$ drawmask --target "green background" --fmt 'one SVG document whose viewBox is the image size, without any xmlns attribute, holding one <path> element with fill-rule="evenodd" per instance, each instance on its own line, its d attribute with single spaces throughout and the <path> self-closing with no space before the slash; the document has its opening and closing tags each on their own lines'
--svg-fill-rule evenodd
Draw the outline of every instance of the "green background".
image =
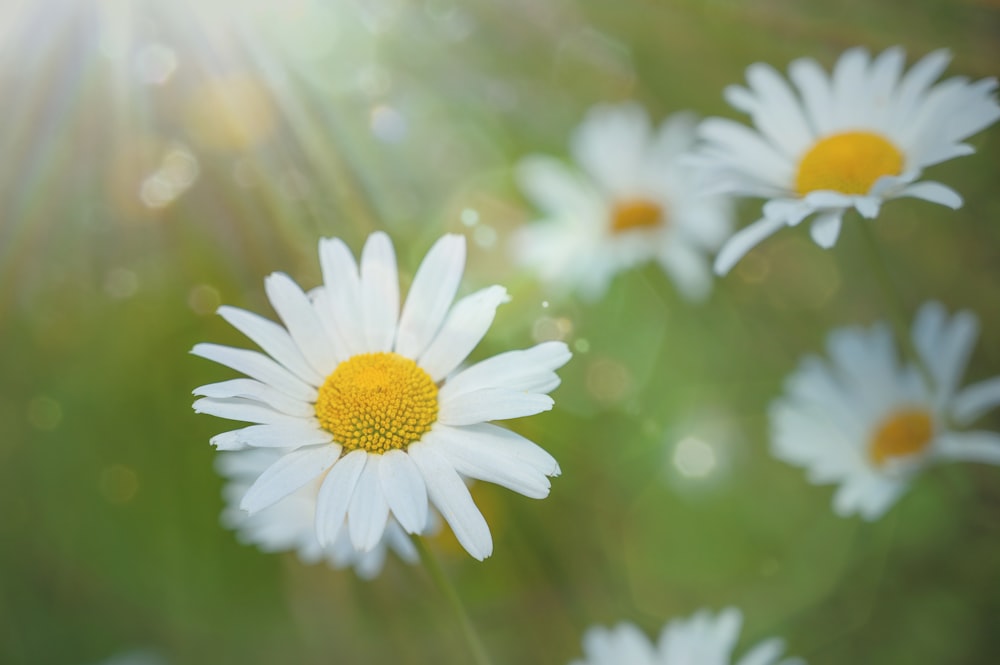
<svg viewBox="0 0 1000 665">
<path fill-rule="evenodd" d="M 847 47 L 904 45 L 911 62 L 941 46 L 955 53 L 948 75 L 995 76 L 1000 58 L 1000 6 L 993 0 L 858 1 L 469 1 L 330 3 L 76 3 L 51 1 L 0 7 L 0 637 L 0 663 L 94 663 L 134 647 L 152 648 L 171 663 L 469 663 L 469 656 L 443 599 L 422 569 L 392 559 L 376 581 L 239 545 L 219 523 L 221 485 L 207 439 L 232 423 L 191 412 L 191 389 L 235 374 L 186 353 L 197 341 L 249 345 L 212 312 L 223 302 L 274 316 L 263 295 L 263 276 L 283 269 L 309 289 L 320 281 L 315 241 L 336 234 L 357 251 L 370 231 L 385 228 L 395 240 L 405 283 L 430 245 L 444 231 L 463 232 L 471 241 L 464 291 L 502 282 L 512 293 L 476 358 L 560 334 L 576 351 L 550 413 L 510 425 L 553 453 L 563 467 L 548 499 L 537 502 L 480 482 L 473 491 L 495 534 L 495 555 L 478 564 L 447 533 L 431 541 L 497 663 L 565 663 L 579 655 L 585 628 L 632 620 L 652 636 L 671 618 L 734 604 L 745 612 L 740 650 L 775 634 L 811 663 L 993 663 L 1000 657 L 1000 469 L 976 464 L 930 468 L 884 518 L 872 525 L 832 514 L 828 489 L 768 455 L 766 408 L 803 354 L 822 350 L 825 333 L 836 326 L 871 323 L 888 312 L 851 215 L 836 248 L 821 251 L 802 229 L 781 232 L 740 264 L 703 305 L 688 305 L 653 266 L 620 276 L 599 304 L 553 297 L 511 266 L 506 244 L 511 231 L 535 216 L 512 184 L 511 166 L 528 151 L 565 156 L 568 135 L 591 104 L 632 98 L 659 119 L 678 109 L 738 118 L 721 95 L 756 60 L 783 68 L 796 57 L 814 56 L 828 68 Z M 971 139 L 977 154 L 932 168 L 929 175 L 956 188 L 967 201 L 958 213 L 919 200 L 891 202 L 873 227 L 908 313 L 930 298 L 978 313 L 983 329 L 966 380 L 984 379 L 999 372 L 1000 131 L 994 127 Z M 143 184 L 170 153 L 195 179 L 172 200 L 142 198 Z M 676 442 L 693 435 L 710 444 L 718 464 L 705 478 L 685 477 L 672 462 Z M 759 201 L 740 206 L 742 224 L 754 220 Z M 1000 429 L 996 412 L 980 426 Z"/>
</svg>

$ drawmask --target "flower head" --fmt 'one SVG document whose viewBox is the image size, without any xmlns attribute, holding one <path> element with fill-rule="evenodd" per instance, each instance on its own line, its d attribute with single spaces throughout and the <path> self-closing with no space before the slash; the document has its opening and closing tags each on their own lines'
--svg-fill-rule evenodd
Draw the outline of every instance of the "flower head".
<svg viewBox="0 0 1000 665">
<path fill-rule="evenodd" d="M 421 533 L 427 524 L 429 503 L 436 507 L 470 555 L 482 560 L 493 551 L 488 526 L 473 501 L 462 477 L 494 482 L 535 499 L 548 496 L 550 476 L 560 473 L 556 461 L 536 444 L 489 421 L 523 417 L 551 409 L 553 402 L 547 394 L 560 383 L 555 371 L 571 358 L 565 343 L 547 342 L 526 350 L 506 352 L 461 369 L 461 364 L 486 333 L 507 291 L 494 285 L 453 302 L 465 265 L 464 237 L 447 234 L 432 247 L 416 273 L 401 310 L 395 254 L 387 235 L 377 232 L 368 238 L 358 265 L 344 243 L 337 239 L 321 240 L 319 250 L 324 284 L 307 295 L 284 273 L 272 274 L 265 282 L 266 292 L 284 327 L 247 311 L 223 306 L 218 312 L 268 354 L 210 344 L 197 344 L 192 352 L 249 376 L 196 388 L 195 411 L 255 424 L 215 436 L 211 442 L 221 450 L 268 447 L 281 453 L 253 482 L 240 501 L 240 508 L 252 514 L 272 506 L 315 480 L 320 484 L 314 498 L 316 535 L 320 546 L 334 544 L 345 527 L 355 549 L 366 553 L 380 544 L 392 517 L 406 533 Z"/>
<path fill-rule="evenodd" d="M 695 118 L 687 113 L 670 116 L 655 133 L 646 112 L 635 103 L 601 105 L 591 109 L 572 137 L 571 151 L 582 172 L 568 167 L 554 158 L 536 155 L 524 158 L 517 166 L 518 180 L 527 197 L 543 211 L 547 220 L 523 228 L 515 238 L 514 246 L 519 261 L 534 269 L 544 281 L 571 288 L 590 300 L 601 296 L 616 273 L 648 261 L 657 261 L 685 297 L 702 300 L 709 293 L 712 280 L 705 255 L 716 250 L 730 231 L 730 208 L 727 198 L 697 195 L 690 170 L 683 167 L 680 158 L 694 143 Z"/>
<path fill-rule="evenodd" d="M 714 269 L 722 275 L 756 245 L 785 226 L 794 226 L 813 216 L 810 231 L 815 242 L 826 249 L 835 245 L 845 212 L 853 208 L 866 218 L 876 218 L 884 200 L 912 196 L 958 209 L 963 201 L 954 190 L 937 182 L 920 180 L 924 168 L 974 151 L 962 141 L 1000 119 L 1000 108 L 995 97 L 996 79 L 971 82 L 959 76 L 934 84 L 951 59 L 947 51 L 936 51 L 923 58 L 904 74 L 905 53 L 895 46 L 873 58 L 861 47 L 843 52 L 829 77 L 815 60 L 804 58 L 790 64 L 789 74 L 794 90 L 773 67 L 758 62 L 747 69 L 748 87 L 730 86 L 724 93 L 732 106 L 750 115 L 757 131 L 730 120 L 712 117 L 702 122 L 697 133 L 705 141 L 694 160 L 715 184 L 713 191 L 767 198 L 761 219 L 733 235 L 718 253 Z"/>
<path fill-rule="evenodd" d="M 689 618 L 672 620 L 663 628 L 658 643 L 654 645 L 636 626 L 624 622 L 611 629 L 596 627 L 587 631 L 582 642 L 586 659 L 575 661 L 572 665 L 724 665 L 803 665 L 799 659 L 780 659 L 784 648 L 783 641 L 776 638 L 768 639 L 754 647 L 737 661 L 732 660 L 732 653 L 738 640 L 743 616 L 738 609 L 729 607 L 714 615 L 703 609 Z"/>
<path fill-rule="evenodd" d="M 904 492 L 916 473 L 928 464 L 946 460 L 977 461 L 1000 465 L 1000 434 L 983 431 L 959 431 L 955 428 L 968 425 L 1000 402 L 1000 377 L 960 389 L 959 385 L 977 335 L 977 319 L 967 311 L 949 317 L 940 303 L 926 303 L 919 311 L 912 330 L 913 342 L 931 376 L 925 377 L 913 363 L 900 363 L 889 327 L 880 323 L 868 329 L 846 328 L 831 332 L 828 341 L 829 363 L 817 357 L 807 357 L 787 380 L 785 394 L 771 405 L 772 453 L 781 460 L 806 468 L 811 483 L 839 485 L 833 501 L 834 512 L 842 516 L 857 514 L 870 521 L 881 517 Z"/>
<path fill-rule="evenodd" d="M 236 531 L 241 542 L 255 545 L 266 552 L 294 551 L 304 563 L 324 561 L 334 568 L 351 567 L 362 579 L 372 579 L 380 573 L 390 549 L 408 563 L 416 563 L 418 556 L 415 548 L 394 518 L 390 517 L 383 537 L 371 551 L 362 552 L 355 549 L 346 530 L 342 530 L 335 542 L 323 546 L 318 542 L 315 526 L 316 498 L 322 483 L 322 478 L 316 478 L 277 502 L 251 515 L 239 508 L 240 501 L 255 479 L 281 456 L 281 451 L 263 448 L 254 448 L 245 450 L 221 453 L 216 465 L 218 470 L 228 481 L 222 490 L 226 504 L 221 517 L 223 525 Z M 433 512 L 428 512 L 431 529 L 438 523 Z"/>
</svg>

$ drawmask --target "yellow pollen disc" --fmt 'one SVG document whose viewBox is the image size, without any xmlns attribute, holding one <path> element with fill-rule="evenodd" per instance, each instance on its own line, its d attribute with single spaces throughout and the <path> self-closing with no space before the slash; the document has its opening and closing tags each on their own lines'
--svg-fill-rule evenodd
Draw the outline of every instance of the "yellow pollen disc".
<svg viewBox="0 0 1000 665">
<path fill-rule="evenodd" d="M 620 233 L 636 229 L 648 229 L 663 225 L 665 221 L 663 210 L 658 204 L 643 199 L 624 200 L 614 205 L 611 214 L 611 229 L 613 233 Z"/>
<path fill-rule="evenodd" d="M 405 449 L 430 430 L 438 415 L 437 387 L 429 375 L 412 360 L 394 353 L 379 352 L 356 355 L 339 364 L 320 389 L 315 408 L 318 420 L 348 452 L 358 449 L 381 454 L 393 449 Z"/>
<path fill-rule="evenodd" d="M 795 186 L 800 196 L 819 190 L 831 190 L 847 194 L 866 194 L 881 176 L 901 174 L 903 166 L 903 155 L 889 140 L 875 133 L 864 131 L 850 131 L 825 137 L 812 146 L 799 163 Z"/>
<path fill-rule="evenodd" d="M 907 456 L 919 453 L 926 449 L 933 437 L 933 424 L 931 416 L 926 410 L 915 408 L 899 409 L 893 413 L 878 426 L 870 443 L 869 450 L 870 459 L 877 466 L 881 466 L 890 458 Z"/>
</svg>

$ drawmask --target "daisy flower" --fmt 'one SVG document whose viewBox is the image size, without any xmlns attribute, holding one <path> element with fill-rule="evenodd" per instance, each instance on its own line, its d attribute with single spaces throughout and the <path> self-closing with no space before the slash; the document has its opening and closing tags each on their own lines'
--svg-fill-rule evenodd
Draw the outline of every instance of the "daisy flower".
<svg viewBox="0 0 1000 665">
<path fill-rule="evenodd" d="M 904 74 L 905 53 L 901 47 L 892 47 L 872 59 L 865 49 L 853 48 L 842 54 L 829 77 L 815 60 L 805 58 L 794 61 L 788 71 L 794 90 L 773 67 L 758 62 L 747 69 L 748 87 L 730 86 L 724 93 L 729 104 L 750 115 L 756 130 L 723 118 L 708 118 L 699 125 L 698 134 L 705 142 L 691 162 L 700 166 L 714 185 L 710 191 L 766 198 L 762 218 L 730 237 L 715 260 L 715 272 L 723 274 L 756 245 L 785 226 L 795 226 L 811 216 L 810 236 L 825 249 L 835 245 L 845 212 L 853 208 L 868 220 L 878 216 L 883 201 L 903 197 L 920 198 L 956 209 L 963 204 L 957 192 L 940 183 L 920 179 L 923 168 L 975 151 L 962 141 L 1000 119 L 1000 106 L 993 94 L 998 84 L 994 78 L 971 82 L 962 76 L 935 83 L 951 60 L 944 49 L 927 55 Z"/>
<path fill-rule="evenodd" d="M 950 317 L 939 303 L 927 303 L 919 310 L 911 332 L 914 345 L 929 373 L 930 383 L 913 363 L 900 363 L 889 327 L 884 322 L 868 328 L 843 328 L 828 335 L 829 363 L 818 357 L 806 357 L 786 382 L 785 394 L 771 405 L 772 452 L 779 459 L 806 469 L 810 483 L 839 485 L 833 500 L 834 511 L 841 516 L 859 515 L 868 521 L 878 519 L 891 507 L 922 468 L 938 461 L 974 461 L 1000 465 L 1000 434 L 984 431 L 958 431 L 956 427 L 967 426 L 1000 402 L 1000 377 L 959 389 L 959 385 L 977 336 L 977 319 L 967 310 Z"/>
<path fill-rule="evenodd" d="M 459 367 L 487 332 L 498 305 L 507 299 L 506 289 L 494 285 L 453 302 L 465 264 L 465 239 L 448 234 L 434 244 L 417 271 L 402 309 L 394 249 L 384 232 L 370 235 L 358 263 L 340 239 L 321 239 L 319 252 L 324 284 L 306 295 L 286 274 L 274 273 L 265 282 L 266 293 L 284 326 L 244 310 L 223 306 L 218 312 L 266 353 L 211 344 L 197 344 L 192 352 L 248 375 L 196 389 L 195 411 L 254 424 L 212 437 L 217 449 L 271 448 L 282 454 L 255 479 L 240 501 L 240 508 L 254 515 L 318 479 L 320 485 L 315 497 L 315 525 L 318 542 L 324 547 L 335 542 L 344 528 L 356 550 L 371 552 L 384 537 L 391 515 L 406 533 L 421 533 L 427 524 L 429 503 L 435 507 L 470 554 L 480 561 L 493 552 L 488 525 L 472 499 L 463 477 L 496 483 L 532 498 L 544 498 L 560 468 L 552 456 L 532 442 L 489 421 L 522 417 L 549 410 L 554 402 L 547 394 L 560 383 L 555 371 L 571 358 L 565 343 L 549 342 L 524 350 L 506 352 L 464 368 Z"/>
<path fill-rule="evenodd" d="M 316 500 L 322 481 L 318 477 L 276 503 L 251 515 L 239 508 L 240 501 L 255 479 L 281 456 L 280 451 L 264 448 L 256 448 L 241 451 L 225 452 L 217 459 L 216 468 L 229 481 L 222 490 L 226 504 L 220 520 L 226 527 L 236 531 L 241 542 L 255 545 L 265 552 L 295 551 L 301 560 L 309 564 L 325 561 L 334 568 L 352 567 L 356 574 L 363 579 L 373 579 L 381 572 L 389 549 L 408 563 L 415 563 L 418 557 L 415 547 L 394 518 L 390 517 L 383 537 L 371 551 L 361 552 L 355 549 L 346 530 L 342 530 L 335 542 L 324 547 L 317 540 L 315 525 Z M 430 526 L 435 526 L 434 512 L 429 510 Z"/>
<path fill-rule="evenodd" d="M 723 610 L 713 617 L 707 610 L 701 610 L 689 618 L 672 620 L 663 628 L 658 643 L 654 645 L 635 625 L 623 622 L 611 629 L 597 627 L 589 629 L 583 639 L 585 659 L 574 661 L 571 665 L 688 665 L 804 665 L 800 659 L 780 659 L 785 645 L 779 638 L 768 639 L 755 646 L 738 660 L 732 660 L 732 653 L 738 640 L 743 616 L 738 609 L 730 607 Z"/>
<path fill-rule="evenodd" d="M 571 138 L 571 152 L 582 173 L 549 156 L 531 155 L 517 164 L 517 180 L 528 198 L 544 212 L 547 220 L 523 227 L 513 240 L 518 261 L 534 270 L 542 280 L 567 289 L 575 288 L 583 297 L 594 300 L 603 294 L 612 278 L 619 272 L 645 262 L 657 261 L 684 297 L 697 301 L 706 297 L 711 289 L 711 276 L 706 255 L 715 251 L 731 231 L 731 210 L 726 197 L 696 195 L 691 171 L 678 160 L 694 144 L 696 119 L 685 113 L 672 115 L 654 132 L 647 113 L 635 102 L 618 105 L 599 105 L 591 110 Z"/>
</svg>

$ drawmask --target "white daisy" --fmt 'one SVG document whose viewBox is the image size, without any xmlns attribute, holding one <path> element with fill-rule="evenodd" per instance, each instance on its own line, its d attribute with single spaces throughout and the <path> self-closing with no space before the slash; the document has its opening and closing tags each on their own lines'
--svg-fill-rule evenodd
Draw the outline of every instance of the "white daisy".
<svg viewBox="0 0 1000 665">
<path fill-rule="evenodd" d="M 321 239 L 319 249 L 324 284 L 307 295 L 286 274 L 274 273 L 265 282 L 266 293 L 285 326 L 236 308 L 222 306 L 218 313 L 269 354 L 211 344 L 196 344 L 193 353 L 240 371 L 249 376 L 196 388 L 195 411 L 256 424 L 213 437 L 212 444 L 224 451 L 251 447 L 274 448 L 283 454 L 259 475 L 240 501 L 240 507 L 253 515 L 319 478 L 315 522 L 319 544 L 335 543 L 343 526 L 355 548 L 367 552 L 379 545 L 392 515 L 406 533 L 419 533 L 426 527 L 429 501 L 439 511 L 470 555 L 480 560 L 492 554 L 492 541 L 488 526 L 472 500 L 462 476 L 500 484 L 531 498 L 543 498 L 550 492 L 548 477 L 559 474 L 558 463 L 536 444 L 488 421 L 522 417 L 549 410 L 554 402 L 547 394 L 560 383 L 555 371 L 571 358 L 565 344 L 549 342 L 524 350 L 504 353 L 462 369 L 457 369 L 491 326 L 497 306 L 508 298 L 505 289 L 494 285 L 453 302 L 465 264 L 465 239 L 457 235 L 445 235 L 431 249 L 417 271 L 402 311 L 393 245 L 384 233 L 373 233 L 363 249 L 359 268 L 346 245 L 338 239 Z"/>
<path fill-rule="evenodd" d="M 696 118 L 683 112 L 669 117 L 654 134 L 647 113 L 635 102 L 618 105 L 600 105 L 592 109 L 572 136 L 571 151 L 582 173 L 553 158 L 539 155 L 526 156 L 517 166 L 517 177 L 523 191 L 548 217 L 543 222 L 526 226 L 513 238 L 517 260 L 535 270 L 542 280 L 566 288 L 576 288 L 583 297 L 594 299 L 602 295 L 615 273 L 651 260 L 657 261 L 687 299 L 704 299 L 711 289 L 711 276 L 706 255 L 716 250 L 731 230 L 731 210 L 726 197 L 696 195 L 691 170 L 682 166 L 679 158 L 693 146 Z"/>
<path fill-rule="evenodd" d="M 869 521 L 881 517 L 901 495 L 919 470 L 936 461 L 955 460 L 1000 464 L 1000 434 L 984 431 L 956 431 L 956 427 L 966 426 L 1000 403 L 1000 377 L 958 389 L 977 335 L 977 319 L 967 310 L 949 318 L 942 305 L 928 302 L 919 311 L 912 330 L 913 341 L 928 370 L 933 387 L 913 363 L 900 364 L 892 335 L 886 323 L 868 328 L 842 328 L 828 335 L 829 363 L 817 357 L 807 357 L 787 380 L 785 395 L 774 402 L 770 410 L 773 454 L 783 461 L 806 468 L 810 483 L 839 485 L 833 500 L 834 511 L 843 517 L 857 513 Z"/>
<path fill-rule="evenodd" d="M 103 661 L 98 665 L 166 665 L 168 661 L 162 655 L 155 651 L 148 649 L 136 649 L 120 653 L 108 659 Z"/>
<path fill-rule="evenodd" d="M 573 661 L 572 665 L 731 665 L 799 665 L 804 662 L 799 659 L 780 659 L 784 648 L 783 640 L 776 638 L 768 639 L 755 646 L 735 662 L 731 656 L 738 640 L 742 619 L 741 612 L 735 608 L 726 608 L 713 617 L 707 610 L 701 610 L 689 618 L 672 620 L 663 628 L 656 646 L 634 625 L 624 622 L 612 629 L 597 627 L 589 629 L 583 638 L 584 660 Z"/>
<path fill-rule="evenodd" d="M 731 236 L 717 256 L 714 270 L 723 275 L 755 245 L 785 226 L 794 226 L 815 214 L 810 229 L 814 242 L 827 249 L 836 243 L 844 213 L 853 208 L 866 218 L 876 218 L 884 200 L 911 196 L 958 209 L 963 201 L 955 191 L 941 183 L 919 180 L 924 168 L 974 151 L 964 140 L 1000 119 L 1000 108 L 993 94 L 998 84 L 994 78 L 971 82 L 960 76 L 935 84 L 951 59 L 945 50 L 930 53 L 904 74 L 904 49 L 893 46 L 872 59 L 866 50 L 857 47 L 843 53 L 829 77 L 815 60 L 804 58 L 793 62 L 788 69 L 794 91 L 774 68 L 759 62 L 747 68 L 748 88 L 733 85 L 724 91 L 728 103 L 750 115 L 757 131 L 731 120 L 710 117 L 701 123 L 697 132 L 705 142 L 691 163 L 698 164 L 715 184 L 710 191 L 767 198 L 761 219 Z"/>
<path fill-rule="evenodd" d="M 370 551 L 362 552 L 355 549 L 346 530 L 342 530 L 334 543 L 322 546 L 317 539 L 315 525 L 316 499 L 323 480 L 318 477 L 279 501 L 251 515 L 239 508 L 240 501 L 255 479 L 282 455 L 275 449 L 257 448 L 220 454 L 215 468 L 229 481 L 222 490 L 226 504 L 221 517 L 223 525 L 236 531 L 241 542 L 255 545 L 265 552 L 295 551 L 301 560 L 310 564 L 324 560 L 334 568 L 352 567 L 360 578 L 372 579 L 381 572 L 389 549 L 408 563 L 416 563 L 418 556 L 415 547 L 394 518 L 390 517 L 382 540 Z M 432 524 L 436 522 L 433 511 L 427 511 Z"/>
</svg>

